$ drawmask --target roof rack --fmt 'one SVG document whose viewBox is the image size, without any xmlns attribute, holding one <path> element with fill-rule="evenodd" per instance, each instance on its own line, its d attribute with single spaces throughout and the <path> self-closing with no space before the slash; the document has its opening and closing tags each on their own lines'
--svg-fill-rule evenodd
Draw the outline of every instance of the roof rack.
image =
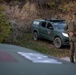
<svg viewBox="0 0 76 75">
<path fill-rule="evenodd" d="M 44 20 L 49 21 L 66 21 L 64 19 L 58 18 L 43 18 Z"/>
<path fill-rule="evenodd" d="M 43 18 L 44 20 L 51 21 L 51 19 L 49 18 Z"/>
</svg>

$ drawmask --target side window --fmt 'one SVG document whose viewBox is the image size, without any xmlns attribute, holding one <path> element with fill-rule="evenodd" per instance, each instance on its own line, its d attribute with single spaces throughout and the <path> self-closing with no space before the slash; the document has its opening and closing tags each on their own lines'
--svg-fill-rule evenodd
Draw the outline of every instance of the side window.
<svg viewBox="0 0 76 75">
<path fill-rule="evenodd" d="M 39 22 L 38 21 L 34 21 L 33 24 L 38 25 L 39 25 Z"/>
<path fill-rule="evenodd" d="M 41 25 L 42 27 L 46 27 L 46 22 L 42 22 Z"/>
<path fill-rule="evenodd" d="M 49 29 L 53 27 L 52 26 L 49 22 L 47 25 L 48 30 Z"/>
</svg>

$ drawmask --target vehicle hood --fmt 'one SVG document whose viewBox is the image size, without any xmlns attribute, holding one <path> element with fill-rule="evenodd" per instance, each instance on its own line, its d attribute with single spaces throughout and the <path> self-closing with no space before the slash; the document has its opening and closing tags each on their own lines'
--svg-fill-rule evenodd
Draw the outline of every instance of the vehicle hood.
<svg viewBox="0 0 76 75">
<path fill-rule="evenodd" d="M 64 32 L 64 29 L 56 29 L 56 31 L 61 32 L 61 33 Z"/>
</svg>

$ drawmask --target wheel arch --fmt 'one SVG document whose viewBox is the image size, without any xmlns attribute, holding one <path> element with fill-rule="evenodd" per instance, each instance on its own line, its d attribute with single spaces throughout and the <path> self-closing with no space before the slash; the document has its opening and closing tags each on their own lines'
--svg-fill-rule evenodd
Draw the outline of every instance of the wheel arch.
<svg viewBox="0 0 76 75">
<path fill-rule="evenodd" d="M 39 37 L 39 33 L 38 30 L 33 30 L 32 34 L 33 33 L 36 32 L 38 35 Z"/>
<path fill-rule="evenodd" d="M 55 35 L 52 40 L 54 41 L 55 38 L 58 37 L 61 39 L 62 42 L 62 40 L 61 36 L 57 35 Z"/>
<path fill-rule="evenodd" d="M 61 42 L 61 47 L 59 47 L 60 49 L 63 45 L 63 44 L 62 40 L 60 36 L 55 36 L 53 39 L 53 45 L 54 43 L 55 38 L 60 38 Z"/>
</svg>

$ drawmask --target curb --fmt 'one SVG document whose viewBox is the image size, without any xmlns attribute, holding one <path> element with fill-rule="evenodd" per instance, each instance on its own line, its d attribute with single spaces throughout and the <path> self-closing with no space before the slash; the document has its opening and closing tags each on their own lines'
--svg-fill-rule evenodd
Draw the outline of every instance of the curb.
<svg viewBox="0 0 76 75">
<path fill-rule="evenodd" d="M 68 57 L 62 57 L 61 59 L 65 60 L 70 62 L 70 58 Z"/>
</svg>

